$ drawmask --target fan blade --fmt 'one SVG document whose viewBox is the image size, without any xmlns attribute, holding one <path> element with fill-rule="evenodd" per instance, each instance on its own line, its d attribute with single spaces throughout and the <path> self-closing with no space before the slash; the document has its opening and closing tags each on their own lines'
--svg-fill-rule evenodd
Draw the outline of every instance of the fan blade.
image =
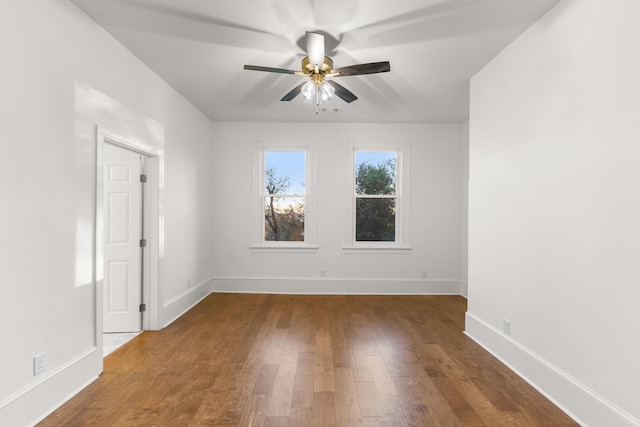
<svg viewBox="0 0 640 427">
<path fill-rule="evenodd" d="M 332 80 L 324 80 L 333 87 L 335 91 L 335 95 L 336 95 L 345 101 L 345 102 L 350 103 L 358 99 L 357 96 L 343 86 L 339 84 Z"/>
<path fill-rule="evenodd" d="M 285 95 L 280 101 L 290 101 L 300 94 L 303 86 L 308 82 L 304 82 L 297 86 Z"/>
<path fill-rule="evenodd" d="M 244 69 L 247 70 L 260 71 L 276 73 L 289 74 L 295 74 L 296 72 L 297 71 L 287 69 L 279 68 L 268 67 L 249 65 L 244 65 Z"/>
<path fill-rule="evenodd" d="M 324 36 L 319 33 L 310 32 L 306 32 L 306 39 L 307 53 L 311 65 L 314 66 L 318 65 L 321 69 L 324 63 L 325 51 Z"/>
<path fill-rule="evenodd" d="M 360 64 L 344 67 L 333 70 L 331 70 L 340 73 L 335 77 L 344 76 L 349 76 L 369 74 L 388 72 L 390 71 L 390 63 L 386 61 L 372 63 Z"/>
</svg>

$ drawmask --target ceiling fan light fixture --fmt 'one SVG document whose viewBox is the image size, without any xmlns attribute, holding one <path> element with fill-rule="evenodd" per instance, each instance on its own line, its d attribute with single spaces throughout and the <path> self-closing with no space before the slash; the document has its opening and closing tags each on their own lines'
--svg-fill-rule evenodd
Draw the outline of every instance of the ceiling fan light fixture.
<svg viewBox="0 0 640 427">
<path fill-rule="evenodd" d="M 303 85 L 300 93 L 304 101 L 309 102 L 311 102 L 315 100 L 316 95 L 317 91 L 317 86 L 316 84 L 313 80 L 309 80 L 308 82 Z"/>
<path fill-rule="evenodd" d="M 297 71 L 288 69 L 249 65 L 243 66 L 247 70 L 251 70 L 293 75 L 310 78 L 307 82 L 301 83 L 287 93 L 280 101 L 290 101 L 299 95 L 307 102 L 315 102 L 317 115 L 319 111 L 319 105 L 328 101 L 335 95 L 345 102 L 350 103 L 358 99 L 352 92 L 332 79 L 334 77 L 363 75 L 390 72 L 390 65 L 388 61 L 358 64 L 334 69 L 332 59 L 325 55 L 324 35 L 316 32 L 306 32 L 306 38 L 307 56 L 301 60 L 301 69 Z"/>
<path fill-rule="evenodd" d="M 331 99 L 335 92 L 334 88 L 330 84 L 325 81 L 323 81 L 318 87 L 318 94 L 320 102 L 326 102 L 330 99 Z"/>
</svg>

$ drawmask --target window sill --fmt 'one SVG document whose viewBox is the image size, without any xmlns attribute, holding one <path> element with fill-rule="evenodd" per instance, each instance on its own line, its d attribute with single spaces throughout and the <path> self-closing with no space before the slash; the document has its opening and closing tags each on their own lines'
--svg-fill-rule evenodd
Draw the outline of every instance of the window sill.
<svg viewBox="0 0 640 427">
<path fill-rule="evenodd" d="M 346 254 L 374 254 L 372 253 L 381 254 L 406 254 L 411 253 L 412 247 L 408 246 L 359 246 L 343 246 L 343 252 Z"/>
<path fill-rule="evenodd" d="M 253 253 L 317 253 L 318 249 L 318 245 L 288 245 L 251 245 L 249 250 Z"/>
</svg>

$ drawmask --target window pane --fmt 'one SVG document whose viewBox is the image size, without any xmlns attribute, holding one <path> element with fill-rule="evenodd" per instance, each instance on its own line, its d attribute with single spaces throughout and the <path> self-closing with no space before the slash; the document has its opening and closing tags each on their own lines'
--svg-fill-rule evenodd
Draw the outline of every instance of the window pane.
<svg viewBox="0 0 640 427">
<path fill-rule="evenodd" d="M 356 194 L 381 195 L 392 195 L 396 194 L 396 152 L 356 152 L 355 169 L 356 176 L 355 181 L 355 188 Z"/>
<path fill-rule="evenodd" d="M 279 197 L 264 197 L 265 209 L 264 207 L 265 224 L 264 237 L 265 241 L 304 241 L 305 206 L 303 197 L 291 197 L 287 198 Z"/>
<path fill-rule="evenodd" d="M 395 241 L 395 218 L 396 198 L 356 198 L 356 241 Z"/>
<path fill-rule="evenodd" d="M 265 194 L 274 194 L 305 195 L 305 151 L 285 151 L 273 150 L 264 152 L 265 165 Z"/>
</svg>

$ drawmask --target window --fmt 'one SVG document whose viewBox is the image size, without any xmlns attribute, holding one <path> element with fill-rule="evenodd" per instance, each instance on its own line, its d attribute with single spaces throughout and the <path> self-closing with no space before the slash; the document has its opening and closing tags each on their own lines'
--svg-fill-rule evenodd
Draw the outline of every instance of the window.
<svg viewBox="0 0 640 427">
<path fill-rule="evenodd" d="M 254 167 L 253 182 L 255 193 L 252 218 L 252 241 L 251 248 L 255 250 L 271 250 L 278 249 L 288 251 L 315 249 L 315 239 L 314 208 L 315 145 L 311 143 L 265 143 L 255 140 L 253 148 Z"/>
<path fill-rule="evenodd" d="M 408 165 L 409 149 L 408 142 L 378 142 L 357 144 L 353 149 L 350 174 L 352 178 L 349 191 L 350 195 L 351 215 L 348 244 L 343 248 L 347 250 L 393 250 L 410 250 L 409 243 Z"/>
<path fill-rule="evenodd" d="M 264 174 L 263 178 L 264 188 L 264 241 L 304 241 L 305 232 L 306 178 L 305 151 L 286 151 L 264 150 Z"/>
<path fill-rule="evenodd" d="M 396 186 L 397 178 L 396 173 L 397 153 L 393 151 L 376 152 L 355 151 L 355 178 L 354 182 L 355 198 L 355 242 L 369 241 L 396 242 L 396 213 L 397 197 Z"/>
</svg>

